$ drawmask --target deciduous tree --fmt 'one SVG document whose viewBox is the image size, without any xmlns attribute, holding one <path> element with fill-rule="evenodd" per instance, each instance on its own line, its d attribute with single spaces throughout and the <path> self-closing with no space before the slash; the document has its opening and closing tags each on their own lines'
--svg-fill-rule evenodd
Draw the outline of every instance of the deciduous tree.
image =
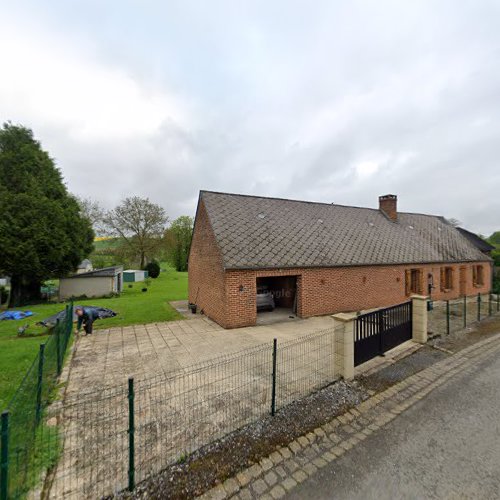
<svg viewBox="0 0 500 500">
<path fill-rule="evenodd" d="M 193 226 L 194 222 L 192 217 L 186 216 L 181 216 L 174 220 L 166 232 L 165 237 L 168 258 L 175 267 L 177 271 L 187 271 L 189 254 L 193 231 Z"/>
<path fill-rule="evenodd" d="M 80 208 L 81 215 L 89 220 L 94 230 L 97 235 L 101 235 L 103 232 L 103 221 L 105 212 L 104 211 L 97 201 L 93 200 L 89 197 L 85 198 L 80 197 L 76 197 L 76 199 Z"/>
<path fill-rule="evenodd" d="M 160 206 L 151 202 L 148 198 L 131 197 L 125 199 L 114 209 L 107 212 L 104 217 L 103 221 L 109 233 L 122 239 L 124 248 L 139 260 L 141 269 L 143 269 L 147 259 L 152 259 L 156 254 L 161 245 L 161 241 L 168 219 L 163 208 Z"/>
</svg>

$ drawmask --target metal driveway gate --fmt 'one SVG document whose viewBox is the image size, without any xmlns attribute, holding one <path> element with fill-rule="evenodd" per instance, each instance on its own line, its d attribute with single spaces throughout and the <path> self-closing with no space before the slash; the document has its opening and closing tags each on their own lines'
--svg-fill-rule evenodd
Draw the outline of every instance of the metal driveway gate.
<svg viewBox="0 0 500 500">
<path fill-rule="evenodd" d="M 354 346 L 354 364 L 356 366 L 384 353 L 402 343 L 412 338 L 412 302 L 410 301 L 405 303 L 361 315 L 356 318 Z"/>
</svg>

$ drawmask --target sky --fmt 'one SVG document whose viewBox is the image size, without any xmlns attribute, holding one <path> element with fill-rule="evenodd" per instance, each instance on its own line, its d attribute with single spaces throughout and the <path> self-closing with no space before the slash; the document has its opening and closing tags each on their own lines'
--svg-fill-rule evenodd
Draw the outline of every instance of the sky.
<svg viewBox="0 0 500 500">
<path fill-rule="evenodd" d="M 378 195 L 397 194 L 400 211 L 435 214 L 457 219 L 468 229 L 486 235 L 500 229 L 500 8 L 498 0 L 371 1 L 219 0 L 210 1 L 96 0 L 0 1 L 0 120 L 29 126 L 61 170 L 70 191 L 111 208 L 128 195 L 146 197 L 164 207 L 171 220 L 180 215 L 194 215 L 200 189 L 373 207 L 378 207 Z"/>
</svg>

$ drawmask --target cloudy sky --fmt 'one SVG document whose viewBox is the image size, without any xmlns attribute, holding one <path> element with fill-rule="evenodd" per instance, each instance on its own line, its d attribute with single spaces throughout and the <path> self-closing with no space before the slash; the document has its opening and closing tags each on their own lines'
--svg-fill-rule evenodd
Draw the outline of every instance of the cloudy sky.
<svg viewBox="0 0 500 500">
<path fill-rule="evenodd" d="M 165 207 L 171 218 L 184 214 L 193 215 L 199 189 L 264 195 L 374 207 L 380 194 L 397 193 L 400 210 L 438 214 L 459 219 L 467 228 L 487 234 L 500 229 L 500 4 L 497 0 L 403 1 L 353 1 L 235 0 L 219 1 L 87 0 L 15 1 L 0 0 L 0 120 L 28 125 L 59 165 L 72 193 L 91 197 L 110 208 L 127 195 L 146 196 Z"/>
</svg>

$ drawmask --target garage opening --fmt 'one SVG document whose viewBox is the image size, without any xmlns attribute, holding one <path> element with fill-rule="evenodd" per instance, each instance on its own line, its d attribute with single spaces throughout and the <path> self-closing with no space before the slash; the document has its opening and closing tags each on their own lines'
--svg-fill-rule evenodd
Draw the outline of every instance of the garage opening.
<svg viewBox="0 0 500 500">
<path fill-rule="evenodd" d="M 290 321 L 296 318 L 297 304 L 297 276 L 278 276 L 274 277 L 266 277 L 258 278 L 256 283 L 257 287 L 256 305 L 257 311 L 257 324 L 268 324 L 283 321 Z"/>
</svg>

